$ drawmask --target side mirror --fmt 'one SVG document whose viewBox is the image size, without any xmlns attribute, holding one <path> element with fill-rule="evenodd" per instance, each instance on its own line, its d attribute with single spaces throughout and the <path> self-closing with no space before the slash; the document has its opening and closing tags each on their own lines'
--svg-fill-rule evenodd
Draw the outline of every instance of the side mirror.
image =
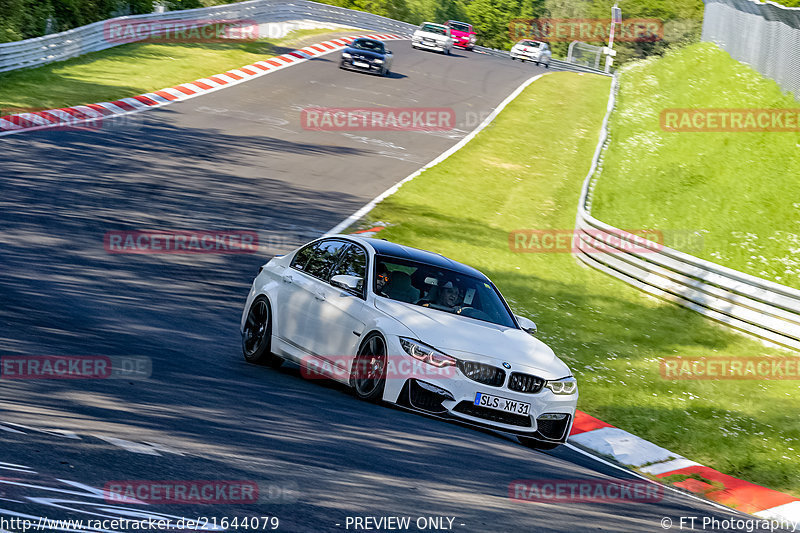
<svg viewBox="0 0 800 533">
<path fill-rule="evenodd" d="M 527 318 L 521 316 L 515 315 L 518 323 L 523 330 L 532 335 L 535 335 L 537 332 L 537 327 L 535 323 L 531 320 Z"/>
<path fill-rule="evenodd" d="M 385 53 L 387 55 L 392 55 L 392 52 L 390 50 L 386 50 Z"/>
<path fill-rule="evenodd" d="M 363 278 L 357 276 L 347 275 L 334 275 L 330 281 L 331 285 L 338 287 L 350 292 L 360 293 L 362 288 Z"/>
</svg>

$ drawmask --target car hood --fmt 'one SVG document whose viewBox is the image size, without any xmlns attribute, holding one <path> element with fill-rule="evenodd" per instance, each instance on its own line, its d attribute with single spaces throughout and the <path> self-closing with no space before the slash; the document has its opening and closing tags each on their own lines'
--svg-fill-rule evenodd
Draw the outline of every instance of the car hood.
<svg viewBox="0 0 800 533">
<path fill-rule="evenodd" d="M 350 47 L 346 47 L 343 51 L 348 53 L 352 55 L 359 55 L 364 57 L 368 59 L 383 59 L 385 55 L 377 52 L 363 50 Z"/>
<path fill-rule="evenodd" d="M 419 30 L 418 30 L 416 31 L 415 32 L 415 36 L 431 38 L 438 40 L 446 40 L 448 37 L 445 35 Z"/>
<path fill-rule="evenodd" d="M 479 361 L 501 366 L 504 361 L 512 365 L 512 369 L 531 372 L 545 379 L 557 379 L 572 375 L 569 369 L 546 344 L 520 329 L 509 328 L 432 309 L 378 297 L 375 301 L 375 307 L 399 321 L 415 335 L 416 339 L 457 358 Z"/>
</svg>

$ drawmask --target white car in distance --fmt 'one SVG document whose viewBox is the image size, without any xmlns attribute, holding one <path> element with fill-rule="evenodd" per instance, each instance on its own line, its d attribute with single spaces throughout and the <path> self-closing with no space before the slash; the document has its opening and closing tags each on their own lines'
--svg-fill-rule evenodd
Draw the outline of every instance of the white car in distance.
<svg viewBox="0 0 800 533">
<path fill-rule="evenodd" d="M 278 366 L 287 360 L 297 363 L 306 377 L 315 372 L 350 386 L 362 400 L 390 402 L 432 416 L 514 434 L 526 446 L 548 450 L 566 442 L 574 417 L 578 396 L 576 381 L 568 368 L 547 345 L 533 336 L 537 327 L 529 319 L 514 315 L 494 284 L 478 270 L 433 253 L 385 241 L 348 235 L 337 235 L 316 240 L 284 256 L 277 256 L 262 266 L 253 283 L 240 321 L 244 357 L 248 362 Z"/>
<path fill-rule="evenodd" d="M 524 62 L 527 61 L 532 61 L 539 65 L 543 65 L 549 68 L 552 55 L 549 45 L 544 42 L 527 39 L 522 39 L 515 44 L 510 51 L 510 56 L 512 60 L 519 59 Z"/>
<path fill-rule="evenodd" d="M 450 56 L 455 41 L 452 37 L 450 28 L 446 25 L 428 22 L 424 22 L 420 26 L 414 33 L 412 37 L 412 47 L 416 49 L 425 49 L 439 51 Z"/>
</svg>

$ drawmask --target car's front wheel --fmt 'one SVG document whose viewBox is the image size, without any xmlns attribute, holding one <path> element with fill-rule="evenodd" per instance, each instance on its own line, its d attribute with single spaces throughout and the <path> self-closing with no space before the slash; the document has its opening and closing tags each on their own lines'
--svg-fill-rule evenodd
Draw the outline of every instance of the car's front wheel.
<svg viewBox="0 0 800 533">
<path fill-rule="evenodd" d="M 557 448 L 561 443 L 546 442 L 535 439 L 528 437 L 521 436 L 517 436 L 517 438 L 522 445 L 528 448 L 539 450 L 551 450 Z"/>
<path fill-rule="evenodd" d="M 358 397 L 368 401 L 377 401 L 381 399 L 385 385 L 387 362 L 387 355 L 386 342 L 379 333 L 371 333 L 362 343 L 354 360 L 351 377 L 351 382 Z"/>
<path fill-rule="evenodd" d="M 258 296 L 251 305 L 242 333 L 242 343 L 243 355 L 248 362 L 256 364 L 267 364 L 275 368 L 281 366 L 283 359 L 271 353 L 272 316 L 269 302 L 265 296 Z"/>
</svg>

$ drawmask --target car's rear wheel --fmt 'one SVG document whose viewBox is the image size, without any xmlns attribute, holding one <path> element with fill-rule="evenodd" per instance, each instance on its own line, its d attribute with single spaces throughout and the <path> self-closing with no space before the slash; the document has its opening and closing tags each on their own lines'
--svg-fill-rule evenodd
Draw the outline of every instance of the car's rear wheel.
<svg viewBox="0 0 800 533">
<path fill-rule="evenodd" d="M 271 342 L 272 316 L 269 302 L 265 296 L 258 296 L 252 303 L 246 319 L 242 334 L 242 348 L 244 357 L 248 362 L 256 364 L 266 364 L 275 368 L 281 366 L 283 359 L 271 353 Z"/>
<path fill-rule="evenodd" d="M 522 445 L 528 448 L 539 450 L 551 450 L 557 448 L 562 443 L 558 443 L 548 442 L 542 441 L 528 437 L 521 436 L 517 436 L 517 438 Z"/>
<path fill-rule="evenodd" d="M 351 379 L 354 390 L 359 398 L 369 401 L 377 401 L 381 399 L 385 385 L 387 360 L 387 352 L 385 340 L 379 333 L 372 333 L 362 343 L 354 360 Z"/>
</svg>

